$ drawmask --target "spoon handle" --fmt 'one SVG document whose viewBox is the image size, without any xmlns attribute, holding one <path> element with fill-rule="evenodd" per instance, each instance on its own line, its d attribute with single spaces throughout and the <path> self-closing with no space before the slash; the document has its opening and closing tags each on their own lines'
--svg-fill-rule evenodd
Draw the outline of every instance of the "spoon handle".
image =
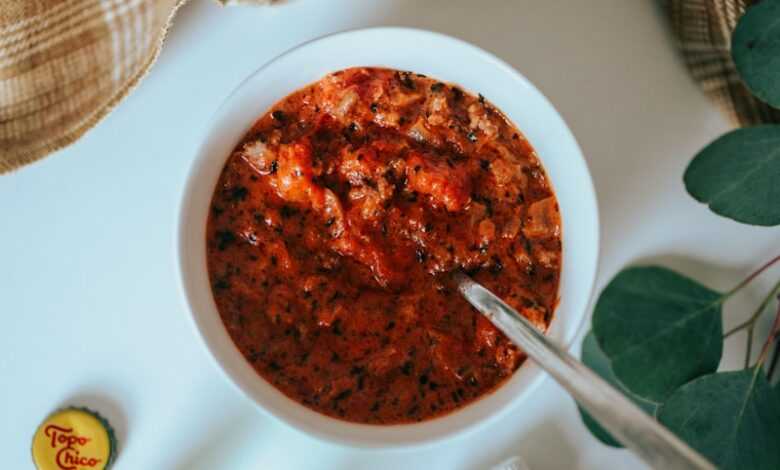
<svg viewBox="0 0 780 470">
<path fill-rule="evenodd" d="M 716 469 L 712 464 L 648 415 L 627 398 L 563 349 L 555 345 L 524 317 L 488 290 L 464 274 L 456 273 L 456 280 L 459 290 L 465 298 L 561 385 L 595 419 L 619 441 L 634 452 L 653 468 L 667 470 L 700 469 Z"/>
</svg>

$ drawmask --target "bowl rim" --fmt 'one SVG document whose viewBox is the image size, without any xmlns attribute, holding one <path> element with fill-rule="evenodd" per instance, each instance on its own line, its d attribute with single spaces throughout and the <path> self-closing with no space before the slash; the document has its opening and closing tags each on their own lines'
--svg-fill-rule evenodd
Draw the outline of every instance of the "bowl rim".
<svg viewBox="0 0 780 470">
<path fill-rule="evenodd" d="M 584 178 L 585 202 L 592 214 L 592 264 L 587 273 L 586 294 L 573 323 L 566 326 L 565 337 L 559 343 L 568 350 L 587 321 L 600 260 L 600 216 L 593 180 L 580 146 L 564 119 L 545 95 L 517 70 L 493 54 L 465 41 L 442 33 L 416 28 L 389 26 L 339 30 L 298 44 L 277 55 L 263 64 L 238 83 L 209 117 L 193 158 L 189 163 L 178 208 L 174 244 L 175 263 L 178 274 L 178 285 L 180 296 L 189 315 L 191 326 L 207 351 L 211 361 L 226 380 L 263 413 L 292 428 L 321 440 L 361 448 L 417 448 L 431 445 L 470 433 L 500 418 L 528 397 L 548 376 L 534 363 L 527 359 L 515 374 L 493 391 L 468 404 L 440 417 L 418 423 L 393 425 L 368 425 L 352 423 L 323 415 L 285 397 L 305 412 L 301 415 L 315 415 L 330 422 L 330 427 L 348 427 L 354 430 L 337 432 L 310 424 L 305 416 L 295 416 L 269 405 L 250 391 L 216 354 L 215 347 L 191 298 L 186 263 L 186 238 L 192 226 L 187 224 L 190 196 L 196 187 L 205 151 L 213 137 L 214 130 L 223 114 L 240 92 L 254 79 L 286 57 L 318 43 L 339 38 L 376 33 L 426 36 L 447 43 L 453 47 L 468 50 L 508 75 L 521 86 L 535 94 L 560 122 L 561 130 L 570 141 L 573 152 L 572 158 L 581 163 Z M 429 436 L 385 442 L 375 438 L 368 438 L 358 433 L 369 433 L 392 428 L 407 430 L 413 427 L 444 420 L 474 406 L 476 402 L 484 401 L 519 375 L 523 369 L 529 378 L 515 397 L 489 414 L 464 425 Z M 255 372 L 254 380 L 258 379 L 275 389 Z M 222 168 L 227 158 L 227 154 L 219 157 Z M 276 96 L 272 102 L 280 101 L 285 96 Z M 556 324 L 557 313 L 550 325 Z M 357 63 L 352 66 L 371 66 Z M 209 200 L 214 191 L 210 187 Z M 543 157 L 539 156 L 546 171 Z M 205 220 L 203 226 L 205 243 Z M 464 87 L 470 93 L 474 90 Z M 536 142 L 530 144 L 536 149 Z M 496 107 L 503 110 L 497 102 Z M 566 229 L 564 220 L 564 238 Z"/>
</svg>

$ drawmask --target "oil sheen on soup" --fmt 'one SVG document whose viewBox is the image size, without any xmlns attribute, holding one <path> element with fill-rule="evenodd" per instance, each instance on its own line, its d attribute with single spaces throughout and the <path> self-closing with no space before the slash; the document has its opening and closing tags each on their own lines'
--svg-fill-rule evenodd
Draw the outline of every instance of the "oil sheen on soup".
<svg viewBox="0 0 780 470">
<path fill-rule="evenodd" d="M 376 68 L 353 68 L 333 73 L 281 100 L 255 123 L 227 160 L 213 196 L 207 228 L 207 260 L 213 294 L 222 320 L 236 346 L 259 374 L 293 400 L 326 415 L 353 422 L 383 424 L 417 422 L 451 412 L 494 390 L 517 370 L 525 355 L 460 296 L 453 283 L 452 272 L 466 271 L 545 331 L 556 307 L 561 260 L 561 232 L 558 206 L 548 178 L 528 140 L 491 103 L 460 88 L 419 74 Z"/>
</svg>

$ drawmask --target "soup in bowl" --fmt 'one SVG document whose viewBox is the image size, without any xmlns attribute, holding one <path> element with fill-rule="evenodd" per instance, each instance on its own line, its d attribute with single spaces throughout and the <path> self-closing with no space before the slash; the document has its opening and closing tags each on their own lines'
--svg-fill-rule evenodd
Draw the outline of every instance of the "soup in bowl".
<svg viewBox="0 0 780 470">
<path fill-rule="evenodd" d="M 444 36 L 420 31 L 383 28 L 338 34 L 315 41 L 282 55 L 244 82 L 220 110 L 190 175 L 182 208 L 179 252 L 183 284 L 197 327 L 220 366 L 243 391 L 273 415 L 309 433 L 356 445 L 411 445 L 447 437 L 494 417 L 525 396 L 542 375 L 499 330 L 461 299 L 451 280 L 452 272 L 467 271 L 555 339 L 566 342 L 572 339 L 584 316 L 596 266 L 598 231 L 596 206 L 590 179 L 578 148 L 562 120 L 544 98 L 516 72 L 481 50 Z M 429 58 L 422 50 L 443 52 Z M 415 54 L 412 44 L 427 43 Z"/>
</svg>

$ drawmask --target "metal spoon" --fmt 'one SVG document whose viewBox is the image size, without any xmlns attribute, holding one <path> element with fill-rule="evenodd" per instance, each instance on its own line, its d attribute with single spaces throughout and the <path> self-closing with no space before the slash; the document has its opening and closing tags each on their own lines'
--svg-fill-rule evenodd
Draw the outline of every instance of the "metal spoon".
<svg viewBox="0 0 780 470">
<path fill-rule="evenodd" d="M 572 395 L 583 408 L 620 442 L 633 451 L 653 468 L 666 470 L 701 469 L 716 469 L 711 463 L 668 430 L 650 417 L 622 394 L 563 349 L 554 344 L 525 318 L 484 287 L 462 273 L 456 273 L 455 278 L 460 292 L 466 299 Z"/>
</svg>

